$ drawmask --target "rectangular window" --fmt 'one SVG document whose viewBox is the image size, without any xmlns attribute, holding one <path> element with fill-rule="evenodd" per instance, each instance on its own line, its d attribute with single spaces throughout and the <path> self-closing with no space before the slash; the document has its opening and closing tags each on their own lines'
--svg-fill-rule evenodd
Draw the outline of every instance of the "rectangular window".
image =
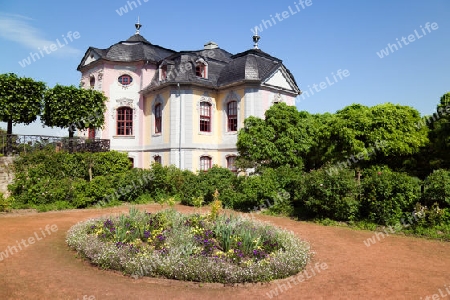
<svg viewBox="0 0 450 300">
<path fill-rule="evenodd" d="M 206 78 L 206 68 L 204 64 L 202 63 L 197 63 L 196 68 L 196 76 L 203 78 Z"/>
<path fill-rule="evenodd" d="M 200 131 L 203 132 L 211 132 L 211 104 L 207 102 L 201 102 L 200 105 Z"/>
<path fill-rule="evenodd" d="M 161 133 L 162 131 L 162 117 L 161 104 L 157 104 L 155 107 L 155 133 Z"/>
<path fill-rule="evenodd" d="M 227 104 L 227 129 L 229 132 L 233 132 L 237 131 L 237 103 L 236 101 L 232 101 Z"/>
<path fill-rule="evenodd" d="M 235 172 L 237 172 L 237 167 L 236 169 L 235 164 L 236 156 L 228 156 L 227 159 L 227 167 L 230 171 Z"/>
<path fill-rule="evenodd" d="M 212 160 L 211 157 L 207 156 L 204 156 L 200 157 L 200 170 L 202 171 L 206 171 L 210 169 L 211 167 Z"/>
<path fill-rule="evenodd" d="M 161 68 L 161 80 L 166 80 L 167 78 L 167 65 L 163 65 Z"/>
<path fill-rule="evenodd" d="M 128 136 L 133 134 L 133 111 L 131 108 L 127 107 L 119 107 L 117 111 L 117 135 L 123 135 Z"/>
</svg>

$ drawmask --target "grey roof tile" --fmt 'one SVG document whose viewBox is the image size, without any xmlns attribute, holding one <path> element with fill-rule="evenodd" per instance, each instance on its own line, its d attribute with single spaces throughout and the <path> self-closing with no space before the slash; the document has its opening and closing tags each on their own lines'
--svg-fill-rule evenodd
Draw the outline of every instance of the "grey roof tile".
<svg viewBox="0 0 450 300">
<path fill-rule="evenodd" d="M 111 61 L 124 62 L 129 62 L 146 60 L 154 63 L 158 65 L 164 64 L 168 64 L 168 78 L 160 82 L 158 69 L 155 75 L 151 82 L 143 91 L 150 90 L 163 84 L 172 83 L 196 83 L 208 87 L 216 88 L 227 85 L 248 80 L 261 82 L 283 65 L 281 60 L 266 53 L 259 49 L 252 49 L 233 55 L 227 51 L 220 48 L 195 50 L 193 51 L 176 51 L 152 44 L 139 34 L 135 34 L 126 40 L 117 43 L 106 49 L 102 49 L 90 47 L 78 67 L 78 71 L 90 50 L 95 51 L 103 59 Z M 204 59 L 208 65 L 208 78 L 201 78 L 195 75 L 195 67 L 196 61 L 200 58 Z M 295 80 L 290 71 L 286 69 L 295 84 Z"/>
</svg>

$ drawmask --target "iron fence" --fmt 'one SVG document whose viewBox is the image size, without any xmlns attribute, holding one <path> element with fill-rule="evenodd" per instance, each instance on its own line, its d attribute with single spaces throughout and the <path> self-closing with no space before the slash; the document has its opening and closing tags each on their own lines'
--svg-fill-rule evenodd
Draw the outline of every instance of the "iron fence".
<svg viewBox="0 0 450 300">
<path fill-rule="evenodd" d="M 37 135 L 20 135 L 14 134 L 10 135 L 4 134 L 0 134 L 0 153 L 6 156 L 17 155 L 23 152 L 29 152 L 34 150 L 53 149 L 57 151 L 80 152 L 105 152 L 110 150 L 110 140 L 106 139 L 92 139 L 80 137 L 72 137 L 74 138 Z"/>
</svg>

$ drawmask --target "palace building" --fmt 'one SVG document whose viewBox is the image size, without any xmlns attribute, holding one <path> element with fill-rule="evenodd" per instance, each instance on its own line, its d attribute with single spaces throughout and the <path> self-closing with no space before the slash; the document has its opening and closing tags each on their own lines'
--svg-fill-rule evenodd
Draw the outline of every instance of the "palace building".
<svg viewBox="0 0 450 300">
<path fill-rule="evenodd" d="M 253 35 L 254 47 L 244 52 L 233 54 L 221 48 L 214 42 L 207 42 L 202 49 L 191 51 L 176 51 L 152 44 L 139 34 L 141 26 L 138 21 L 134 35 L 105 49 L 89 47 L 77 69 L 81 74 L 81 85 L 85 88 L 92 88 L 104 92 L 108 99 L 104 128 L 84 132 L 80 135 L 110 140 L 111 149 L 127 152 L 135 167 L 149 168 L 152 162 L 158 162 L 164 165 L 172 165 L 193 171 L 206 170 L 215 165 L 226 167 L 234 171 L 234 163 L 237 153 L 236 143 L 238 130 L 243 127 L 244 119 L 250 116 L 264 117 L 265 111 L 273 104 L 283 102 L 289 105 L 295 105 L 295 99 L 301 92 L 293 76 L 280 60 L 258 49 L 259 35 Z"/>
</svg>

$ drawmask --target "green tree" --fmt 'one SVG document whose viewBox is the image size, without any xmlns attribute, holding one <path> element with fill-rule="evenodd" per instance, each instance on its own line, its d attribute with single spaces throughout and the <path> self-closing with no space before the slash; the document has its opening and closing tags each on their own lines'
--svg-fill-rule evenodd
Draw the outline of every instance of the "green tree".
<svg viewBox="0 0 450 300">
<path fill-rule="evenodd" d="M 43 95 L 46 89 L 45 83 L 24 77 L 19 77 L 13 73 L 9 73 L 5 74 L 0 74 L 0 121 L 7 122 L 7 134 L 12 135 L 12 128 L 13 124 L 21 123 L 26 125 L 34 122 L 37 118 L 41 111 Z"/>
<path fill-rule="evenodd" d="M 411 156 L 419 152 L 428 142 L 428 128 L 417 126 L 421 119 L 418 111 L 411 107 L 387 103 L 370 107 L 354 104 L 337 112 L 333 121 L 330 125 L 330 138 L 321 142 L 328 145 L 325 155 L 325 160 L 332 163 L 345 162 L 353 167 L 365 166 L 376 164 L 385 164 L 397 170 L 407 164 Z"/>
<path fill-rule="evenodd" d="M 429 159 L 431 169 L 450 168 L 450 93 L 447 93 L 442 96 L 438 105 L 437 106 L 437 111 L 431 116 L 423 117 L 421 125 L 427 125 L 430 130 L 429 136 L 430 140 L 429 147 L 424 149 Z"/>
<path fill-rule="evenodd" d="M 244 127 L 239 131 L 238 136 L 237 146 L 239 154 L 238 163 L 243 167 L 271 167 L 273 168 L 281 166 L 303 167 L 304 163 L 304 158 L 314 142 L 314 131 L 312 127 L 313 119 L 309 113 L 305 112 L 300 112 L 293 106 L 288 106 L 283 103 L 279 103 L 266 111 L 264 120 L 251 116 L 244 121 Z"/>
<path fill-rule="evenodd" d="M 44 106 L 43 113 L 41 118 L 45 126 L 68 128 L 69 132 L 69 138 L 73 137 L 75 130 L 83 130 L 89 128 L 93 129 L 101 127 L 104 123 L 104 113 L 106 109 L 105 103 L 107 100 L 103 93 L 90 89 L 84 89 L 73 86 L 68 86 L 56 85 L 55 87 L 46 91 L 44 99 Z"/>
</svg>

